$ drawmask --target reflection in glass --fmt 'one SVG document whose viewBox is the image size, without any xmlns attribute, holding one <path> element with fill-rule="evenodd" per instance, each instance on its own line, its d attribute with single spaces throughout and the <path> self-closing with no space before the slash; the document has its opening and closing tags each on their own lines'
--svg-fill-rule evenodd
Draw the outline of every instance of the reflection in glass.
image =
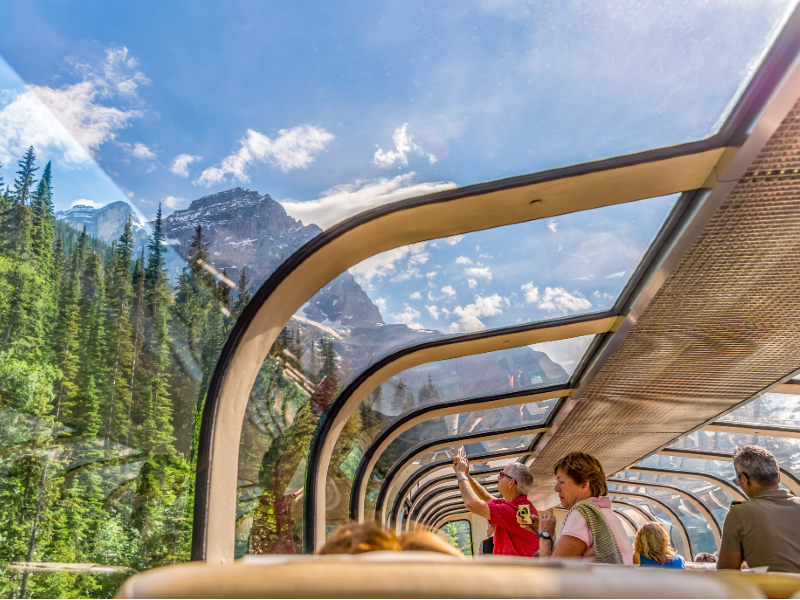
<svg viewBox="0 0 800 600">
<path fill-rule="evenodd" d="M 767 393 L 719 419 L 718 422 L 723 423 L 727 422 L 778 427 L 795 428 L 800 427 L 800 396 L 785 394 Z"/>
<path fill-rule="evenodd" d="M 568 383 L 572 371 L 593 340 L 593 335 L 569 339 L 425 364 L 405 371 L 377 388 L 361 405 L 347 425 L 352 428 L 349 437 L 340 436 L 335 449 L 342 454 L 347 447 L 347 458 L 338 464 L 332 461 L 328 473 L 330 479 L 342 482 L 336 491 L 349 503 L 353 475 L 364 452 L 378 435 L 418 407 L 463 399 L 480 398 L 495 394 Z M 381 456 L 369 481 L 367 504 L 371 505 L 377 497 L 377 488 L 392 465 L 401 454 L 418 443 L 429 440 L 473 433 L 496 431 L 518 426 L 543 424 L 555 401 L 549 400 L 520 406 L 446 416 L 429 420 L 404 433 Z M 567 350 L 575 357 L 574 363 L 563 367 L 551 359 L 549 355 L 562 355 Z M 329 523 L 347 516 L 328 514 Z"/>
<path fill-rule="evenodd" d="M 668 448 L 683 449 L 689 450 L 694 449 L 705 451 L 732 454 L 740 447 L 746 445 L 758 445 L 773 453 L 781 466 L 796 476 L 800 475 L 800 439 L 792 438 L 775 437 L 737 433 L 709 431 L 700 430 L 683 437 Z"/>
<path fill-rule="evenodd" d="M 609 494 L 613 502 L 624 502 L 636 506 L 651 516 L 653 521 L 659 522 L 665 525 L 670 535 L 670 544 L 676 551 L 679 554 L 688 560 L 693 556 L 690 549 L 686 548 L 673 517 L 659 505 L 641 498 L 615 495 L 610 488 Z"/>
<path fill-rule="evenodd" d="M 609 493 L 620 492 L 626 492 L 639 493 L 664 503 L 677 514 L 687 531 L 689 536 L 690 543 L 695 552 L 716 552 L 718 548 L 709 524 L 704 515 L 695 505 L 680 496 L 668 490 L 632 485 L 622 485 L 614 484 L 609 486 Z"/>
</svg>

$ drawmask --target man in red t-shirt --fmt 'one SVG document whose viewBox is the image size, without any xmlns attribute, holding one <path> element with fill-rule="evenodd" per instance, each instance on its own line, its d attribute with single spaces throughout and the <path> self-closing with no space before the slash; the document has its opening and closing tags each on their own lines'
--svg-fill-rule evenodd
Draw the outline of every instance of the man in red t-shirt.
<svg viewBox="0 0 800 600">
<path fill-rule="evenodd" d="M 495 498 L 469 475 L 469 464 L 462 449 L 454 462 L 454 469 L 458 478 L 458 485 L 466 507 L 471 512 L 487 519 L 490 525 L 496 526 L 494 537 L 494 555 L 533 556 L 539 549 L 538 535 L 520 527 L 517 521 L 517 512 L 521 505 L 530 505 L 531 516 L 538 516 L 538 512 L 526 497 L 533 485 L 533 477 L 528 468 L 520 463 L 509 463 L 498 476 L 497 489 L 503 499 Z"/>
</svg>

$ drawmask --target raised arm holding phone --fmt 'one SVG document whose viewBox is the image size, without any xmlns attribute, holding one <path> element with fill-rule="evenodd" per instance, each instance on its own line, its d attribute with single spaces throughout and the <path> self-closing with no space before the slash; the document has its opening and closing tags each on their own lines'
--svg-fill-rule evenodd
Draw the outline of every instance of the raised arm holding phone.
<svg viewBox="0 0 800 600">
<path fill-rule="evenodd" d="M 495 498 L 471 477 L 465 451 L 462 447 L 458 452 L 453 465 L 457 478 L 460 491 L 466 507 L 471 512 L 487 519 L 491 525 L 496 525 L 494 540 L 494 555 L 533 556 L 539 548 L 539 538 L 537 534 L 520 528 L 517 522 L 517 511 L 524 506 L 532 517 L 537 514 L 536 510 L 527 498 L 527 493 L 532 487 L 533 479 L 527 467 L 520 463 L 509 463 L 498 477 L 497 490 L 503 498 Z"/>
</svg>

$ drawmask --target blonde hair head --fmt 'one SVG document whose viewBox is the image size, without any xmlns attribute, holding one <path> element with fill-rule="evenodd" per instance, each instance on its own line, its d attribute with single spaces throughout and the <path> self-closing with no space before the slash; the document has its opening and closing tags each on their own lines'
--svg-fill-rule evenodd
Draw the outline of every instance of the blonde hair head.
<svg viewBox="0 0 800 600">
<path fill-rule="evenodd" d="M 634 546 L 634 550 L 639 554 L 662 565 L 674 559 L 675 552 L 669 545 L 669 535 L 664 526 L 659 523 L 650 522 L 645 524 L 637 531 Z"/>
</svg>

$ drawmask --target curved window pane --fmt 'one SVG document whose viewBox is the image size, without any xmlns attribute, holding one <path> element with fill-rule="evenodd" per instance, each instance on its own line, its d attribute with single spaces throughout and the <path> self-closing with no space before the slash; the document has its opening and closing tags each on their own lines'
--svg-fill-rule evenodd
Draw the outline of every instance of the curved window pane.
<svg viewBox="0 0 800 600">
<path fill-rule="evenodd" d="M 496 453 L 528 450 L 536 435 L 513 436 L 486 441 L 463 445 L 468 457 L 490 453 Z M 431 463 L 445 460 L 449 461 L 453 460 L 460 445 L 429 452 L 419 458 L 403 472 L 399 474 L 395 480 L 387 505 L 387 514 L 391 511 L 395 496 L 406 479 L 418 469 Z M 375 503 L 377 499 L 380 488 L 383 484 L 383 480 L 371 480 L 368 483 L 365 505 L 365 519 L 374 518 Z M 470 467 L 476 471 L 488 468 L 487 463 L 480 463 Z"/>
<path fill-rule="evenodd" d="M 796 476 L 800 476 L 800 439 L 772 437 L 738 433 L 704 431 L 700 430 L 682 438 L 669 448 L 680 449 L 694 449 L 731 454 L 739 447 L 750 444 L 761 446 L 774 454 L 780 465 Z"/>
<path fill-rule="evenodd" d="M 657 483 L 674 486 L 685 490 L 695 495 L 715 517 L 720 525 L 724 522 L 725 516 L 734 498 L 728 493 L 713 483 L 702 479 L 675 475 L 647 473 L 622 472 L 617 477 L 625 480 Z"/>
<path fill-rule="evenodd" d="M 670 536 L 670 545 L 674 548 L 676 552 L 682 556 L 688 561 L 691 556 L 691 552 L 685 545 L 672 515 L 666 511 L 659 505 L 640 498 L 614 495 L 610 490 L 610 496 L 613 501 L 618 501 L 627 503 L 635 506 L 641 509 L 652 517 L 652 521 L 659 522 L 666 526 Z"/>
<path fill-rule="evenodd" d="M 776 427 L 796 428 L 800 427 L 800 396 L 785 394 L 768 393 L 760 397 L 719 419 L 719 423 L 737 423 L 759 425 L 766 425 Z"/>
<path fill-rule="evenodd" d="M 692 547 L 695 552 L 716 552 L 718 548 L 709 524 L 701 510 L 688 500 L 670 491 L 656 488 L 631 485 L 619 485 L 615 484 L 609 486 L 609 493 L 620 492 L 624 491 L 643 494 L 649 497 L 663 502 L 676 513 L 687 530 Z M 694 557 L 690 555 L 683 555 L 688 560 Z"/>
<path fill-rule="evenodd" d="M 347 426 L 351 428 L 348 435 L 341 434 L 334 453 L 347 456 L 338 464 L 332 461 L 328 473 L 329 479 L 340 482 L 335 493 L 346 497 L 348 502 L 357 463 L 375 437 L 417 407 L 432 404 L 566 383 L 573 370 L 593 340 L 593 335 L 425 364 L 406 371 L 386 382 L 370 395 Z M 382 455 L 370 479 L 372 485 L 382 480 L 396 459 L 415 444 L 414 439 L 422 441 L 482 431 L 487 432 L 517 426 L 543 424 L 554 400 L 521 406 L 449 416 L 430 420 L 404 433 Z M 551 356 L 570 356 L 565 368 L 551 360 Z"/>
<path fill-rule="evenodd" d="M 472 531 L 470 522 L 466 520 L 461 520 L 457 521 L 453 521 L 444 525 L 437 533 L 444 540 L 458 550 L 465 556 L 470 557 L 473 555 Z"/>
</svg>

